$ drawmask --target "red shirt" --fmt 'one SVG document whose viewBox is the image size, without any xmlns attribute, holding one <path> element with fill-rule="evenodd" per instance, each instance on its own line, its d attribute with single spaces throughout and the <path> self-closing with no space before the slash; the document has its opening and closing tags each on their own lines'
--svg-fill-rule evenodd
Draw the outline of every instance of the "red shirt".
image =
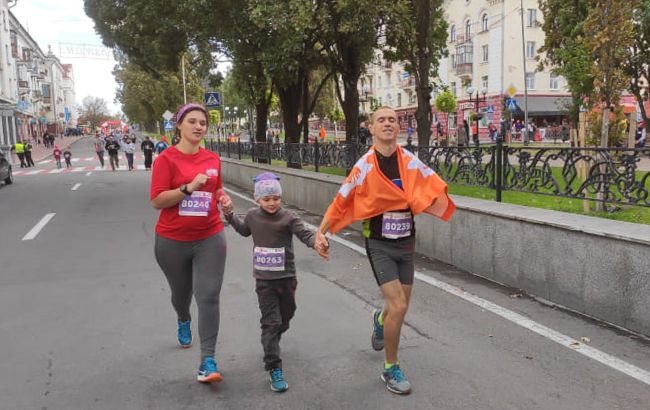
<svg viewBox="0 0 650 410">
<path fill-rule="evenodd" d="M 156 227 L 156 234 L 169 239 L 180 241 L 192 241 L 204 239 L 217 233 L 224 229 L 217 206 L 217 190 L 223 188 L 221 174 L 221 161 L 217 154 L 202 148 L 195 154 L 185 154 L 172 146 L 157 157 L 153 165 L 150 194 L 152 200 L 162 192 L 178 188 L 183 184 L 189 184 L 199 172 L 208 176 L 208 181 L 195 191 L 208 192 L 212 194 L 212 199 L 206 216 L 184 216 L 179 214 L 182 201 L 177 205 L 161 210 Z"/>
</svg>

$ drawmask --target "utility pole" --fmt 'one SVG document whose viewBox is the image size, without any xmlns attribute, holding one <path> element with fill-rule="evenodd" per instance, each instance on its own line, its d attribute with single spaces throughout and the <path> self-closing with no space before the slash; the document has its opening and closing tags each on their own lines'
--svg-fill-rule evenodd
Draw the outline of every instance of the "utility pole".
<svg viewBox="0 0 650 410">
<path fill-rule="evenodd" d="M 525 29 L 524 26 L 524 13 L 523 0 L 520 0 L 521 14 L 521 21 L 522 41 L 523 61 L 524 83 L 524 115 L 525 113 L 524 122 L 524 133 L 525 137 L 524 141 L 524 145 L 528 144 L 530 137 L 528 134 L 528 109 L 527 105 L 528 101 L 528 89 L 526 81 L 527 74 L 526 55 Z"/>
</svg>

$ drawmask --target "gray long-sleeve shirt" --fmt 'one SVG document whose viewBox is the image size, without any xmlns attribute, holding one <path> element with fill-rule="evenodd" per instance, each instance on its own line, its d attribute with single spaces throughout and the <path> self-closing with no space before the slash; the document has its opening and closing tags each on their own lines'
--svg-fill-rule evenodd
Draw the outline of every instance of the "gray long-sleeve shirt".
<svg viewBox="0 0 650 410">
<path fill-rule="evenodd" d="M 309 247 L 313 248 L 315 241 L 315 232 L 306 228 L 298 215 L 281 207 L 275 214 L 270 214 L 259 207 L 250 209 L 243 217 L 232 214 L 225 217 L 237 232 L 243 236 L 248 236 L 252 235 L 254 244 L 253 253 L 253 274 L 256 279 L 270 280 L 296 276 L 292 239 L 294 235 Z"/>
</svg>

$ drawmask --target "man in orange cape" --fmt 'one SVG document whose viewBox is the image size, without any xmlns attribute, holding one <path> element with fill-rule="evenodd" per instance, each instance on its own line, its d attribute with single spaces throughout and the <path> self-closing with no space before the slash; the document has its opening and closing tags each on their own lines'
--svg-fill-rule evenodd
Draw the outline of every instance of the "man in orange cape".
<svg viewBox="0 0 650 410">
<path fill-rule="evenodd" d="M 372 347 L 378 351 L 385 349 L 385 361 L 381 377 L 389 391 L 398 394 L 409 394 L 412 387 L 400 367 L 397 354 L 401 329 L 410 300 L 414 276 L 413 258 L 415 246 L 414 214 L 427 213 L 448 221 L 455 211 L 455 206 L 447 193 L 447 184 L 430 168 L 421 162 L 415 154 L 401 148 L 397 143 L 399 127 L 395 111 L 388 107 L 381 107 L 373 113 L 369 128 L 375 143 L 355 165 L 327 210 L 317 234 L 315 248 L 320 252 L 327 252 L 328 243 L 325 236 L 327 232 L 335 233 L 355 221 L 363 221 L 363 233 L 366 240 L 366 251 L 371 267 L 384 298 L 384 307 L 373 312 Z"/>
</svg>

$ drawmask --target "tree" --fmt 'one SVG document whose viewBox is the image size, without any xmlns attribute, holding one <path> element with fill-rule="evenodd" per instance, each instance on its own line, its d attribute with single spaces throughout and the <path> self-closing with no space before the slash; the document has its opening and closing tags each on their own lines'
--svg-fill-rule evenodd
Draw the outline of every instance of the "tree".
<svg viewBox="0 0 650 410">
<path fill-rule="evenodd" d="M 321 40 L 324 45 L 331 69 L 340 75 L 340 81 L 343 86 L 343 92 L 339 89 L 337 80 L 337 96 L 345 115 L 346 127 L 346 141 L 350 143 L 358 141 L 359 92 L 357 88 L 359 79 L 367 64 L 371 61 L 373 54 L 383 22 L 387 1 L 381 0 L 322 0 L 323 8 L 317 16 L 319 24 L 323 31 Z"/>
<path fill-rule="evenodd" d="M 631 57 L 631 50 L 634 43 L 634 27 L 632 21 L 632 12 L 636 0 L 592 0 L 593 6 L 584 24 L 585 38 L 587 47 L 594 57 L 591 73 L 594 79 L 594 100 L 599 102 L 602 107 L 602 124 L 601 147 L 608 147 L 609 114 L 611 109 L 618 104 L 622 93 L 630 83 L 623 66 Z"/>
<path fill-rule="evenodd" d="M 544 44 L 539 50 L 540 69 L 550 65 L 554 74 L 561 75 L 566 79 L 568 88 L 572 95 L 573 102 L 570 112 L 570 116 L 575 124 L 578 120 L 579 108 L 584 103 L 591 104 L 587 97 L 591 95 L 593 90 L 593 76 L 592 71 L 593 57 L 585 42 L 584 23 L 592 8 L 590 0 L 539 0 L 540 10 L 544 16 L 542 27 L 545 34 Z"/>
<path fill-rule="evenodd" d="M 447 55 L 446 43 L 447 39 L 447 24 L 444 18 L 443 0 L 401 0 L 395 2 L 387 18 L 386 29 L 386 41 L 384 49 L 384 56 L 390 61 L 404 61 L 406 71 L 415 78 L 415 87 L 418 102 L 416 112 L 418 143 L 421 146 L 429 145 L 433 118 L 431 107 L 431 93 L 433 89 L 430 79 L 438 76 L 438 68 L 440 59 Z"/>
<path fill-rule="evenodd" d="M 82 104 L 79 108 L 79 115 L 84 118 L 85 121 L 90 124 L 91 129 L 95 130 L 110 114 L 107 103 L 103 98 L 92 96 L 87 96 L 82 100 Z"/>
<path fill-rule="evenodd" d="M 177 73 L 165 72 L 155 75 L 128 60 L 126 56 L 122 56 L 118 63 L 113 71 L 118 86 L 116 98 L 122 105 L 122 109 L 132 122 L 142 124 L 148 131 L 163 132 L 160 128 L 162 121 L 161 114 L 167 110 L 173 111 L 183 103 L 183 91 L 182 76 L 179 69 Z M 186 68 L 186 85 L 188 101 L 201 101 L 203 91 L 199 83 L 199 78 L 191 67 Z"/>
<path fill-rule="evenodd" d="M 437 112 L 446 114 L 443 123 L 449 123 L 447 121 L 449 113 L 456 111 L 457 103 L 455 95 L 448 90 L 444 90 L 444 91 L 438 94 L 435 100 L 435 106 Z M 443 121 L 440 118 L 439 121 Z"/>
<path fill-rule="evenodd" d="M 650 89 L 643 87 L 645 81 L 650 81 L 650 0 L 639 0 L 633 14 L 634 36 L 635 40 L 631 49 L 631 55 L 624 67 L 626 73 L 630 78 L 630 90 L 635 96 L 640 107 L 641 115 L 647 131 L 650 132 L 650 113 L 646 111 L 645 104 L 650 98 Z"/>
</svg>

